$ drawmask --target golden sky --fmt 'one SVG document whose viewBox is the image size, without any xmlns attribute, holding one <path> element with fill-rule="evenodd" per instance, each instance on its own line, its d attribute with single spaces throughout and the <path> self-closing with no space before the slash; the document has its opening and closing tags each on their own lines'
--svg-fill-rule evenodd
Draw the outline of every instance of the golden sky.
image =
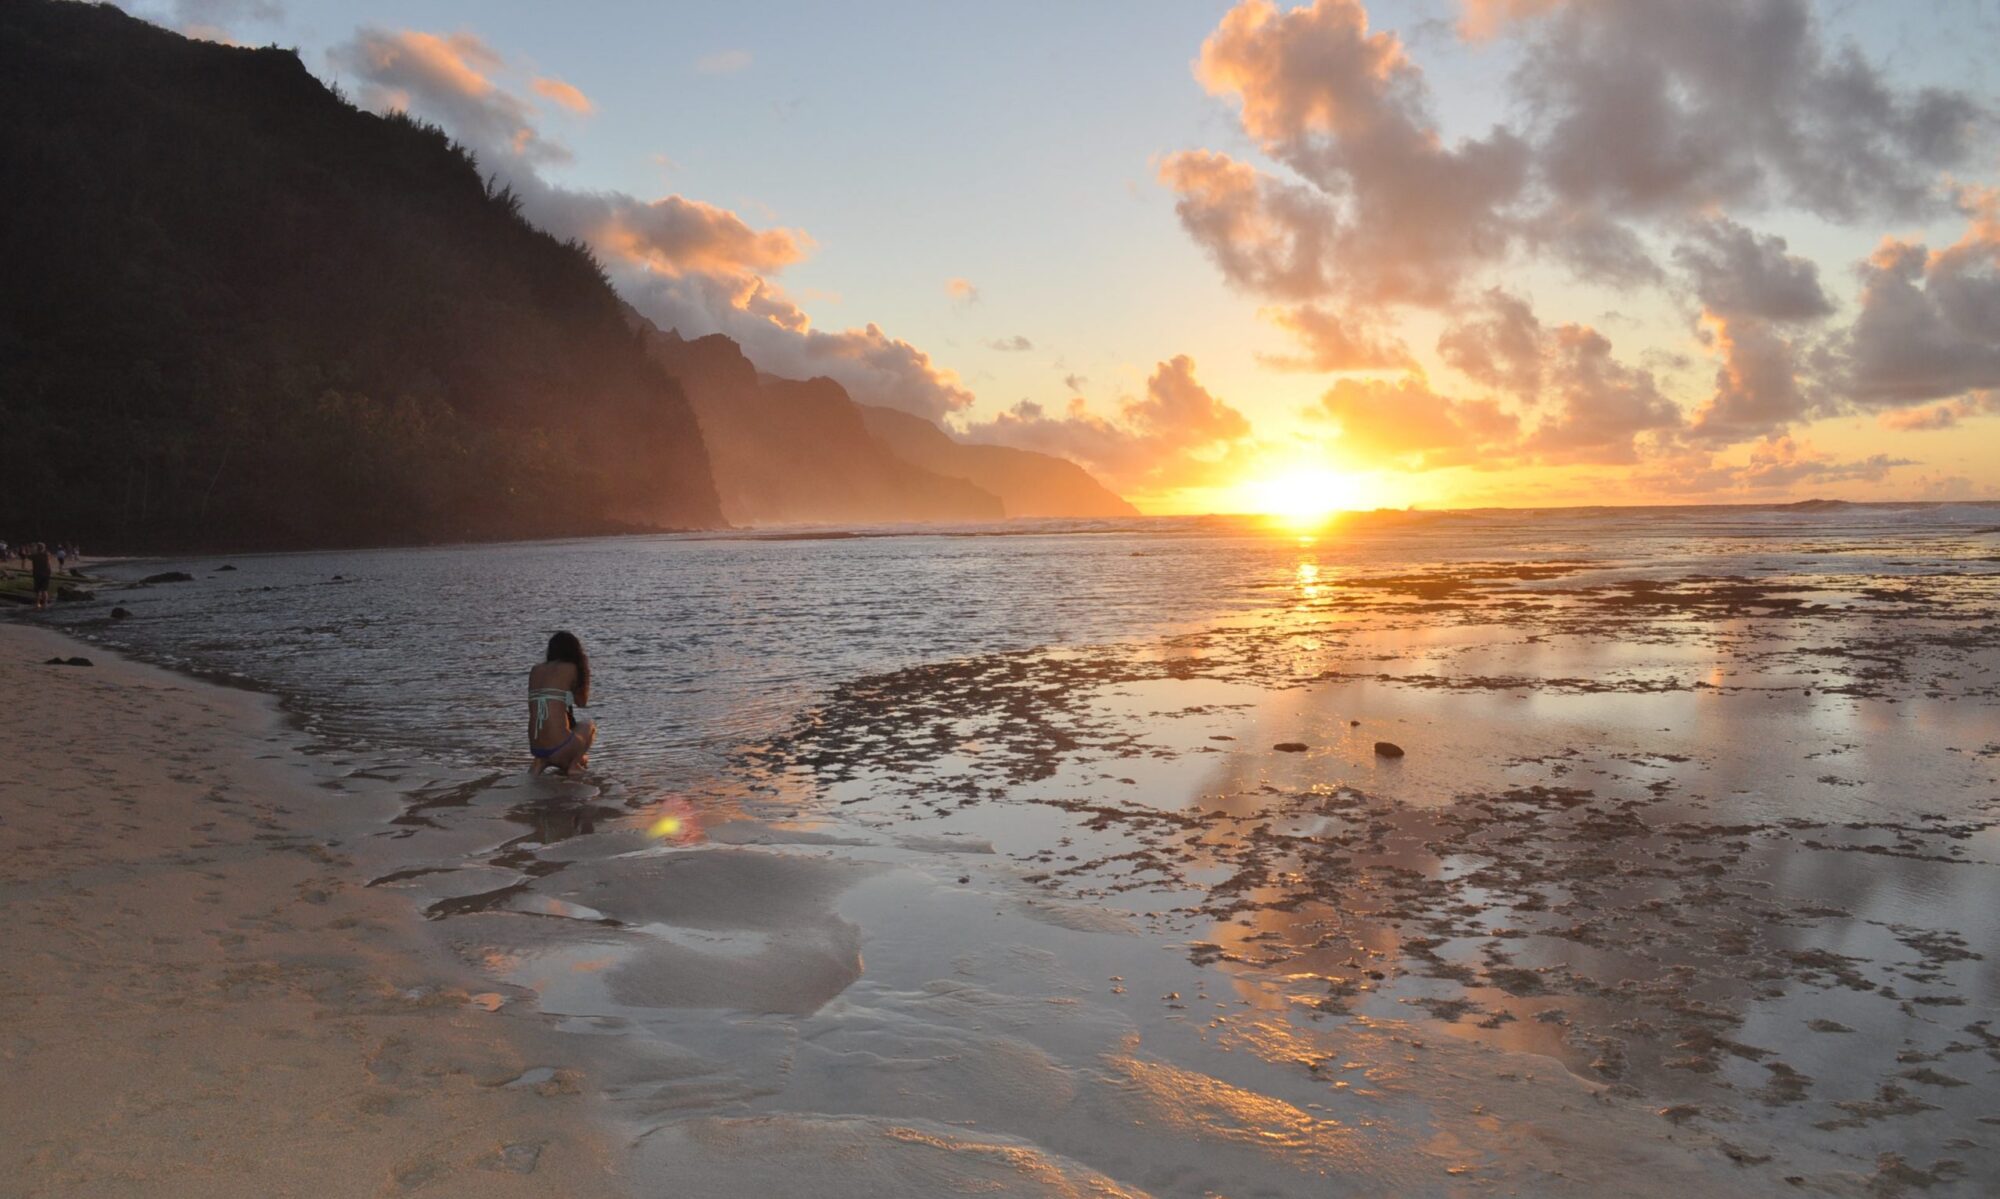
<svg viewBox="0 0 2000 1199">
<path fill-rule="evenodd" d="M 766 371 L 835 377 L 858 399 L 924 413 L 963 435 L 1071 456 L 1149 511 L 1874 498 L 2000 498 L 2000 107 L 1980 48 L 2000 40 L 2000 14 L 1982 5 L 1841 5 L 1803 0 L 1266 0 L 846 11 L 806 3 L 697 13 L 587 4 L 557 27 L 534 5 L 393 0 L 162 0 L 151 16 L 216 35 L 291 43 L 359 103 L 438 120 L 522 195 L 531 219 L 594 246 L 628 300 L 662 326 L 735 337 Z"/>
</svg>

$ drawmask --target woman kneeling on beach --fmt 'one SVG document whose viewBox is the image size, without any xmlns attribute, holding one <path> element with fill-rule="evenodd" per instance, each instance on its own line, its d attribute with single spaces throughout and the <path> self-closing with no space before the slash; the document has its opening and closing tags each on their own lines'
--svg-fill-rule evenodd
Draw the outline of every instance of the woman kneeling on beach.
<svg viewBox="0 0 2000 1199">
<path fill-rule="evenodd" d="M 550 637 L 544 662 L 533 667 L 529 677 L 531 773 L 538 774 L 551 767 L 566 774 L 573 768 L 587 766 L 587 754 L 596 736 L 596 723 L 576 720 L 576 709 L 589 703 L 590 679 L 588 659 L 576 635 L 563 630 Z"/>
</svg>

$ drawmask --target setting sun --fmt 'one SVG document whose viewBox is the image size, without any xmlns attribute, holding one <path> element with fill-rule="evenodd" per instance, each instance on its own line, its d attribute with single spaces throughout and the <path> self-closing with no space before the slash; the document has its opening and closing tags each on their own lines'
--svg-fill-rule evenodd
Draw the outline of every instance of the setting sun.
<svg viewBox="0 0 2000 1199">
<path fill-rule="evenodd" d="M 1280 518 L 1291 524 L 1310 524 L 1322 522 L 1337 513 L 1365 507 L 1361 482 L 1355 476 L 1317 467 L 1290 470 L 1246 485 L 1243 491 L 1252 511 Z"/>
</svg>

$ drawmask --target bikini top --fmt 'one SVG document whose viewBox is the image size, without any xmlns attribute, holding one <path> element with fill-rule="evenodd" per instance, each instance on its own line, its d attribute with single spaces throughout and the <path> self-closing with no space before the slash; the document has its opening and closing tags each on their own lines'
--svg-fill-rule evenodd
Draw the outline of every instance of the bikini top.
<svg viewBox="0 0 2000 1199">
<path fill-rule="evenodd" d="M 570 690 L 553 688 L 531 688 L 528 697 L 533 705 L 535 717 L 535 734 L 539 735 L 547 718 L 547 704 L 553 700 L 559 700 L 573 721 L 574 715 L 574 699 Z"/>
</svg>

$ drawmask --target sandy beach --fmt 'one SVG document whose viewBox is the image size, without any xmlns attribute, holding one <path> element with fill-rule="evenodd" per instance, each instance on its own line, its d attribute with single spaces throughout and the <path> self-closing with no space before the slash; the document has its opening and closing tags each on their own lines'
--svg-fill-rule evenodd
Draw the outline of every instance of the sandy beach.
<svg viewBox="0 0 2000 1199">
<path fill-rule="evenodd" d="M 0 968 L 0 1053 L 9 1081 L 0 1112 L 0 1192 L 24 1196 L 616 1195 L 615 1156 L 588 1115 L 591 1089 L 539 1022 L 431 945 L 405 899 L 361 886 L 344 845 L 356 827 L 381 819 L 381 805 L 349 794 L 338 806 L 308 785 L 292 752 L 298 741 L 267 698 L 181 678 L 42 630 L 0 623 L 0 684 L 34 737 L 10 737 L 7 777 L 0 785 L 0 895 L 8 930 Z M 45 665 L 49 657 L 89 657 L 91 666 Z"/>
</svg>

